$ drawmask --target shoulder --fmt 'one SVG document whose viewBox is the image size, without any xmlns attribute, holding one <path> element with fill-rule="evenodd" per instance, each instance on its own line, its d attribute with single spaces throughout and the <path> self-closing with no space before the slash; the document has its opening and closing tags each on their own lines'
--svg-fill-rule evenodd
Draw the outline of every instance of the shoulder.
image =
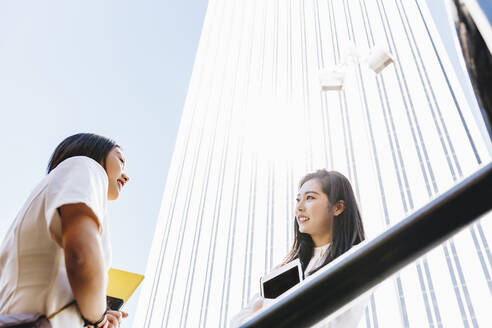
<svg viewBox="0 0 492 328">
<path fill-rule="evenodd" d="M 106 212 L 107 194 L 108 186 L 108 177 L 103 167 L 97 161 L 85 156 L 75 156 L 65 160 L 49 173 L 47 182 L 43 194 L 44 210 L 44 214 L 51 232 L 59 239 L 61 235 L 61 224 L 57 209 L 64 205 L 71 204 L 82 203 L 89 207 L 97 217 L 101 224 Z"/>
<path fill-rule="evenodd" d="M 106 199 L 108 184 L 108 177 L 103 167 L 97 161 L 85 156 L 75 156 L 67 159 L 60 163 L 56 168 L 52 170 L 48 176 L 47 187 L 46 191 L 51 200 L 55 196 L 60 199 L 70 198 L 69 195 L 77 195 L 78 198 L 92 198 L 93 196 L 97 198 Z"/>
<path fill-rule="evenodd" d="M 56 180 L 60 179 L 64 180 L 83 179 L 89 179 L 91 180 L 96 179 L 101 181 L 107 183 L 108 178 L 106 173 L 103 167 L 97 162 L 91 158 L 84 156 L 75 156 L 67 159 L 61 162 L 56 168 L 51 171 L 49 175 L 52 179 Z"/>
<path fill-rule="evenodd" d="M 95 172 L 96 173 L 105 173 L 104 168 L 97 162 L 93 159 L 89 157 L 85 156 L 76 156 L 63 160 L 52 172 L 65 170 L 80 169 L 87 169 Z"/>
<path fill-rule="evenodd" d="M 368 242 L 368 240 L 364 240 L 358 243 L 359 244 L 352 245 L 352 247 L 348 250 L 356 250 L 365 246 Z"/>
</svg>

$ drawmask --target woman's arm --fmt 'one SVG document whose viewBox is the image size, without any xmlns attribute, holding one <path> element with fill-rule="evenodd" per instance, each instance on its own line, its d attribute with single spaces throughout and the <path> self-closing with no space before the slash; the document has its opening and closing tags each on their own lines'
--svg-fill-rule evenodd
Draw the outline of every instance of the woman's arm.
<svg viewBox="0 0 492 328">
<path fill-rule="evenodd" d="M 233 328 L 237 327 L 243 324 L 253 317 L 256 313 L 258 311 L 269 306 L 274 303 L 275 303 L 275 299 L 266 299 L 262 297 L 258 294 L 255 294 L 249 302 L 245 308 L 244 308 L 238 313 L 231 318 L 230 326 Z"/>
<path fill-rule="evenodd" d="M 72 291 L 81 313 L 87 320 L 95 322 L 100 319 L 106 310 L 106 299 L 107 275 L 104 266 L 103 254 L 99 230 L 99 223 L 94 213 L 84 203 L 63 205 L 59 209 L 62 226 L 62 246 L 64 250 L 65 261 L 68 279 L 71 285 Z"/>
</svg>

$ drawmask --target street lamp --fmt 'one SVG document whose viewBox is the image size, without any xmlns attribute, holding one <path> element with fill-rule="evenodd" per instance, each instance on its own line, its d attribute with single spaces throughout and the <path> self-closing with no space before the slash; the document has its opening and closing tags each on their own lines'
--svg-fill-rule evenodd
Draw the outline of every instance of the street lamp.
<svg viewBox="0 0 492 328">
<path fill-rule="evenodd" d="M 373 46 L 365 55 L 360 55 L 360 51 L 354 44 L 350 44 L 347 48 L 342 62 L 330 68 L 321 70 L 319 73 L 319 79 L 322 91 L 339 91 L 343 89 L 344 81 L 348 66 L 353 64 L 364 63 L 373 71 L 378 74 L 394 61 L 393 57 L 390 53 L 380 46 L 378 45 Z"/>
</svg>

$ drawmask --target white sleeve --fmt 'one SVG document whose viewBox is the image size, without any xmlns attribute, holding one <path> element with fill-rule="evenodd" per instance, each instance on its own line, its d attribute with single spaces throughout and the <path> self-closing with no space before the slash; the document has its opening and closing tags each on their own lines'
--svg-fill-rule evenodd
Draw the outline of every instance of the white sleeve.
<svg viewBox="0 0 492 328">
<path fill-rule="evenodd" d="M 103 220 L 106 210 L 108 183 L 107 175 L 103 167 L 91 158 L 83 156 L 75 156 L 67 159 L 60 163 L 54 170 L 50 172 L 50 177 L 45 194 L 45 217 L 51 235 L 54 240 L 61 244 L 61 219 L 58 213 L 57 209 L 63 205 L 70 204 L 82 203 L 89 207 L 95 215 L 99 223 L 100 232 L 103 225 Z"/>
<path fill-rule="evenodd" d="M 327 325 L 321 327 L 332 328 L 356 328 L 359 324 L 363 315 L 365 309 L 368 304 L 369 300 L 365 297 L 359 301 L 351 307 L 337 316 L 333 319 L 329 321 Z"/>
<path fill-rule="evenodd" d="M 255 313 L 254 309 L 258 304 L 264 300 L 259 294 L 255 294 L 245 308 L 244 308 L 238 313 L 234 316 L 232 318 L 230 323 L 230 327 L 233 328 L 237 327 L 249 320 Z"/>
</svg>

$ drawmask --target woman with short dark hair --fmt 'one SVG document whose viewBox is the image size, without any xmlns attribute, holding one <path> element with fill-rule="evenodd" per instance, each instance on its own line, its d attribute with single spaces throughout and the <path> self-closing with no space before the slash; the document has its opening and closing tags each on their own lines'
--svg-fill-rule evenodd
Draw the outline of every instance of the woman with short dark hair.
<svg viewBox="0 0 492 328">
<path fill-rule="evenodd" d="M 130 179 L 124 172 L 124 156 L 119 146 L 112 140 L 98 135 L 87 133 L 80 133 L 67 138 L 58 145 L 50 159 L 47 176 L 36 186 L 10 227 L 0 248 L 0 314 L 12 314 L 30 312 L 40 312 L 49 316 L 52 327 L 118 327 L 122 318 L 128 316 L 123 311 L 108 311 L 106 303 L 107 273 L 110 267 L 111 255 L 107 222 L 105 218 L 107 201 L 117 199 L 122 188 Z"/>
</svg>

